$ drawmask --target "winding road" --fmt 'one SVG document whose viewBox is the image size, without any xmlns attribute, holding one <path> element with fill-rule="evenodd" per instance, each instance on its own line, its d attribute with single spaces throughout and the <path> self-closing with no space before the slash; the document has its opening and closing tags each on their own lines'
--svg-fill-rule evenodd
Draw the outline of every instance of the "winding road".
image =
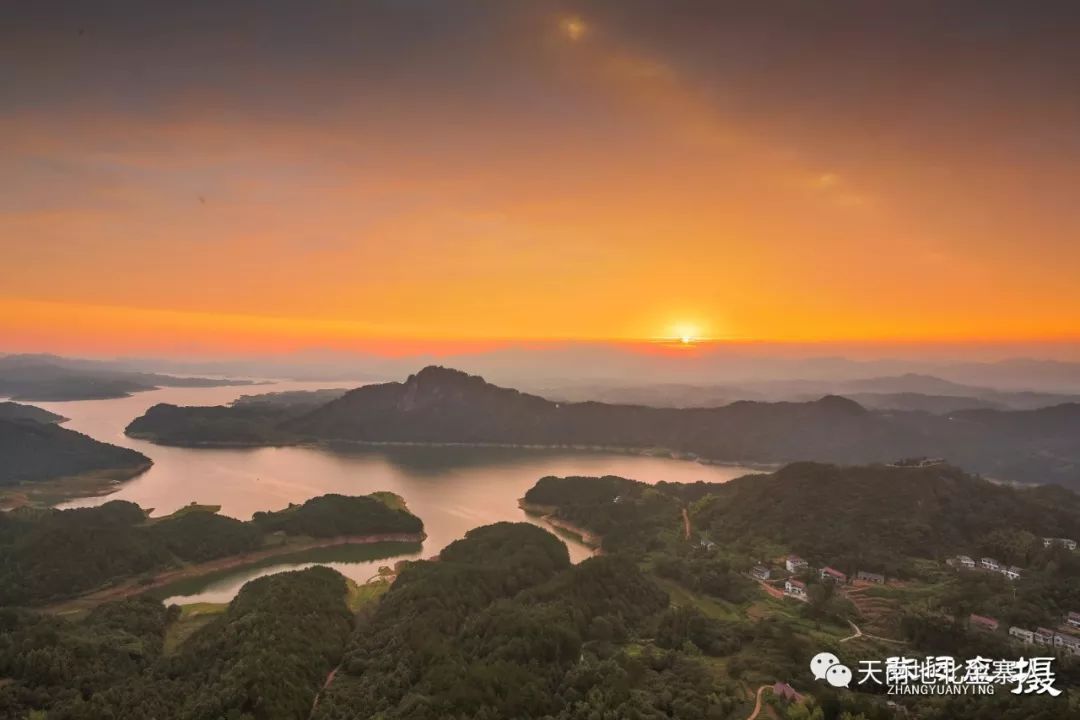
<svg viewBox="0 0 1080 720">
<path fill-rule="evenodd" d="M 747 720 L 756 720 L 762 708 L 762 695 L 765 690 L 770 688 L 770 685 L 761 685 L 756 692 L 756 700 L 754 708 Z"/>
</svg>

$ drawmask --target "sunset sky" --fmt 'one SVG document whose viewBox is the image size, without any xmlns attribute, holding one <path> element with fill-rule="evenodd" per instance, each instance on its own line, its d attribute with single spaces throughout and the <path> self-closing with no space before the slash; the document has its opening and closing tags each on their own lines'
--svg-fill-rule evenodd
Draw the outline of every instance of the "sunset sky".
<svg viewBox="0 0 1080 720">
<path fill-rule="evenodd" d="M 0 351 L 229 353 L 317 348 L 481 347 L 502 340 L 639 340 L 687 335 L 729 341 L 1020 342 L 1080 340 L 1080 21 L 1077 3 L 969 2 L 465 2 L 370 0 L 248 3 L 42 2 L 10 3 L 0 32 Z"/>
</svg>

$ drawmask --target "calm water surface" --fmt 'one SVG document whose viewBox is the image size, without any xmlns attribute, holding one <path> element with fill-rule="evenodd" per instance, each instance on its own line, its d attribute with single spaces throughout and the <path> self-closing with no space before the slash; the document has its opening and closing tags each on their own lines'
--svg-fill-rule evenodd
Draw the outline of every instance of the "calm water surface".
<svg viewBox="0 0 1080 720">
<path fill-rule="evenodd" d="M 328 565 L 363 583 L 391 558 L 430 557 L 472 528 L 499 521 L 535 521 L 518 508 L 517 501 L 539 478 L 548 475 L 618 475 L 646 482 L 722 482 L 754 471 L 742 467 L 707 465 L 686 461 L 609 453 L 495 448 L 369 447 L 340 451 L 295 447 L 236 449 L 194 449 L 161 446 L 124 436 L 124 427 L 153 404 L 164 402 L 180 405 L 216 405 L 228 403 L 243 394 L 336 387 L 354 387 L 362 383 L 277 382 L 271 385 L 215 388 L 165 388 L 118 399 L 35 404 L 71 419 L 64 426 L 109 443 L 134 448 L 155 461 L 152 468 L 108 496 L 76 499 L 61 507 L 87 507 L 115 499 L 130 500 L 162 516 L 194 501 L 221 506 L 221 513 L 247 520 L 255 511 L 279 509 L 324 493 L 363 494 L 385 489 L 403 495 L 411 511 L 423 519 L 428 537 L 421 547 L 348 548 L 292 557 L 178 586 L 170 602 L 228 601 L 244 582 L 261 575 L 318 564 Z M 589 556 L 589 548 L 564 537 L 574 562 Z"/>
</svg>

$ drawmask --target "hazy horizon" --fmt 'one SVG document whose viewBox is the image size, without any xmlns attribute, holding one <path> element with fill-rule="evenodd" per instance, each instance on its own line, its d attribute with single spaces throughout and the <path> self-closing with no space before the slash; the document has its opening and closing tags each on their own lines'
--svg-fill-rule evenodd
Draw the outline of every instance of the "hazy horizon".
<svg viewBox="0 0 1080 720">
<path fill-rule="evenodd" d="M 924 376 L 956 384 L 956 388 L 915 381 L 910 391 L 928 394 L 961 394 L 970 388 L 1051 393 L 1080 393 L 1080 362 L 1067 346 L 1059 354 L 1023 354 L 1042 349 L 1011 346 L 983 347 L 980 352 L 957 353 L 953 347 L 939 347 L 932 353 L 922 347 L 874 348 L 827 345 L 777 345 L 670 341 L 650 344 L 560 343 L 493 344 L 471 349 L 417 349 L 413 352 L 382 353 L 317 349 L 275 354 L 168 356 L 160 355 L 77 355 L 60 353 L 10 352 L 0 346 L 0 357 L 22 355 L 101 363 L 113 367 L 177 374 L 315 380 L 331 382 L 401 380 L 428 365 L 440 365 L 483 376 L 490 381 L 533 391 L 596 387 L 698 386 L 739 390 L 735 398 L 786 399 L 851 390 L 854 381 Z"/>
</svg>

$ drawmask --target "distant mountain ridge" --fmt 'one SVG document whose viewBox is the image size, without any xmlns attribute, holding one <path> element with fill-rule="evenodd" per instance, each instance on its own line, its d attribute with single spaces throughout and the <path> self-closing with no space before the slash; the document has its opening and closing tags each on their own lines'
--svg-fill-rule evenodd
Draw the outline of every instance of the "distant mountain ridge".
<svg viewBox="0 0 1080 720">
<path fill-rule="evenodd" d="M 131 370 L 112 363 L 71 359 L 48 355 L 0 355 L 0 397 L 8 396 L 15 400 L 58 401 L 117 398 L 163 386 L 178 387 L 210 387 L 232 385 L 250 385 L 252 381 L 172 376 Z"/>
<path fill-rule="evenodd" d="M 817 457 L 825 446 L 843 445 L 846 455 L 860 454 L 850 440 L 856 435 L 863 446 L 877 445 L 873 420 L 859 404 L 833 395 L 808 403 L 762 403 L 743 401 L 716 408 L 680 410 L 596 403 L 560 403 L 488 383 L 483 378 L 433 365 L 409 377 L 405 382 L 366 386 L 346 393 L 343 397 L 286 423 L 283 428 L 309 438 L 362 441 L 616 446 L 646 449 L 658 447 L 705 455 L 767 461 L 779 456 Z M 822 433 L 816 428 L 844 426 L 846 433 Z M 748 425 L 757 429 L 752 433 L 738 431 Z"/>
<path fill-rule="evenodd" d="M 922 411 L 940 414 L 962 409 L 985 408 L 1027 410 L 1080 400 L 1080 395 L 1029 391 L 1008 391 L 959 383 L 920 373 L 907 373 L 899 375 L 835 381 L 799 379 L 717 384 L 649 383 L 630 385 L 600 383 L 554 383 L 540 384 L 530 389 L 550 399 L 579 402 L 597 401 L 615 404 L 641 404 L 655 407 L 688 408 L 716 407 L 741 400 L 806 402 L 827 395 L 838 395 L 853 399 L 868 408 Z"/>
<path fill-rule="evenodd" d="M 487 383 L 482 377 L 431 365 L 403 381 L 360 387 L 314 409 L 294 408 L 287 412 L 252 405 L 230 408 L 184 408 L 156 406 L 130 424 L 127 433 L 165 444 L 216 444 L 236 441 L 250 445 L 311 441 L 599 447 L 653 452 L 659 450 L 724 462 L 773 464 L 805 460 L 847 464 L 885 463 L 912 456 L 944 457 L 967 470 L 1017 482 L 1052 483 L 1080 487 L 1080 404 L 1066 404 L 1032 411 L 960 410 L 939 416 L 924 412 L 867 409 L 851 399 L 832 395 L 808 402 L 766 402 L 741 401 L 717 407 L 676 409 L 591 402 L 563 403 Z"/>
</svg>

